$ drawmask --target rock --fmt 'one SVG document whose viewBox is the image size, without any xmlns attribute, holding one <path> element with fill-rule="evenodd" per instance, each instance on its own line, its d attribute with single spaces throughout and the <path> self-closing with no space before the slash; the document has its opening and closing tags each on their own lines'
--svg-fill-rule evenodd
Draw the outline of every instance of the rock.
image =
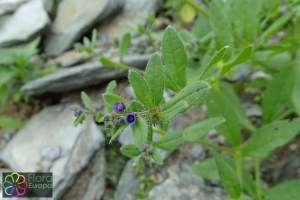
<svg viewBox="0 0 300 200">
<path fill-rule="evenodd" d="M 93 62 L 76 66 L 70 68 L 60 69 L 51 74 L 38 78 L 29 82 L 23 86 L 21 90 L 25 93 L 29 95 L 43 94 L 49 92 L 57 92 L 66 91 L 96 84 L 126 76 L 127 72 L 123 70 L 115 70 L 110 68 L 104 67 L 102 65 L 98 60 Z M 128 65 L 140 68 L 144 68 L 150 56 L 151 55 L 133 55 L 124 58 L 124 63 Z"/>
<path fill-rule="evenodd" d="M 147 17 L 154 13 L 159 7 L 159 0 L 124 0 L 124 8 L 121 13 L 117 16 L 109 23 L 99 28 L 99 34 L 100 36 L 119 37 L 129 31 L 121 25 L 129 25 L 130 27 L 134 27 L 141 23 L 143 24 L 146 18 Z"/>
<path fill-rule="evenodd" d="M 252 117 L 261 117 L 262 115 L 262 111 L 260 105 L 250 102 L 244 102 L 243 105 L 245 111 L 247 116 Z"/>
<path fill-rule="evenodd" d="M 88 166 L 79 174 L 74 183 L 64 195 L 61 199 L 62 200 L 70 200 L 68 199 L 77 200 L 84 200 L 82 199 L 91 200 L 97 200 L 101 199 L 105 189 L 105 170 L 106 166 L 105 153 L 105 148 L 101 148 L 97 150 L 97 151 L 93 156 Z"/>
<path fill-rule="evenodd" d="M 250 76 L 253 71 L 253 68 L 247 66 L 241 65 L 242 66 L 237 66 L 236 69 L 237 70 L 235 74 L 231 77 L 226 78 L 227 80 L 235 82 L 241 82 L 247 80 Z"/>
<path fill-rule="evenodd" d="M 138 188 L 140 181 L 138 177 L 134 177 L 132 173 L 133 171 L 133 159 L 131 159 L 131 160 L 127 162 L 126 166 L 122 173 L 122 174 L 118 183 L 117 189 L 115 195 L 115 200 L 135 200 L 135 194 Z"/>
<path fill-rule="evenodd" d="M 86 53 L 85 52 L 79 53 L 75 51 L 69 51 L 67 52 L 66 52 L 52 60 L 51 60 L 45 65 L 53 65 L 58 66 L 63 68 L 73 66 L 77 64 L 79 64 L 83 62 L 88 60 L 91 56 L 90 56 Z"/>
<path fill-rule="evenodd" d="M 122 7 L 124 2 L 121 0 L 63 0 L 59 5 L 56 17 L 51 28 L 51 33 L 48 37 L 45 44 L 45 51 L 50 55 L 57 55 L 61 53 L 71 47 L 73 43 L 89 30 L 91 28 L 98 23 L 102 22 L 106 19 L 112 15 Z"/>
<path fill-rule="evenodd" d="M 78 173 L 87 165 L 90 158 L 96 150 L 97 150 L 104 140 L 104 135 L 95 124 L 93 119 L 88 117 L 84 123 L 76 127 L 73 126 L 74 115 L 69 108 L 70 105 L 58 105 L 46 108 L 32 118 L 27 123 L 12 139 L 6 146 L 1 153 L 1 159 L 11 167 L 13 171 L 34 172 L 40 171 L 47 172 L 53 172 L 54 187 L 53 196 L 54 200 L 59 199 L 67 188 L 71 185 Z"/>
<path fill-rule="evenodd" d="M 0 47 L 6 46 L 10 46 L 20 42 L 24 42 L 30 39 L 35 36 L 43 30 L 48 25 L 49 21 L 49 17 L 44 9 L 43 4 L 41 0 L 33 0 L 23 5 L 9 18 L 4 22 L 0 28 L 1 29 L 0 36 Z"/>
<path fill-rule="evenodd" d="M 154 187 L 149 193 L 147 200 L 165 199 L 180 200 L 218 200 L 229 200 L 228 195 L 222 190 L 218 188 L 214 188 L 205 186 L 202 178 L 196 176 L 188 173 L 184 173 L 180 175 L 182 177 L 176 176 L 171 177 L 161 184 Z"/>
<path fill-rule="evenodd" d="M 19 6 L 28 1 L 29 0 L 0 0 L 0 16 L 5 14 L 10 13 L 16 10 Z"/>
</svg>

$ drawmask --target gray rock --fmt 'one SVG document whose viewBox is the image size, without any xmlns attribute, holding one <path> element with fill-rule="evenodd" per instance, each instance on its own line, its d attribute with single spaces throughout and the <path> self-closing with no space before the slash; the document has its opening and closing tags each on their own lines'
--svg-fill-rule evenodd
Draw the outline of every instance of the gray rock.
<svg viewBox="0 0 300 200">
<path fill-rule="evenodd" d="M 250 102 L 244 102 L 243 105 L 245 111 L 247 116 L 252 117 L 256 117 L 254 116 L 258 117 L 262 116 L 262 111 L 260 105 Z"/>
<path fill-rule="evenodd" d="M 99 28 L 99 32 L 100 36 L 119 37 L 129 31 L 121 25 L 128 25 L 134 28 L 137 24 L 144 23 L 145 19 L 151 15 L 153 13 L 159 8 L 159 0 L 124 0 L 124 8 L 120 14 L 113 19 L 113 21 Z"/>
<path fill-rule="evenodd" d="M 93 119 L 88 117 L 84 123 L 76 127 L 73 126 L 74 115 L 69 108 L 70 105 L 58 105 L 46 108 L 32 118 L 27 123 L 12 139 L 6 146 L 1 153 L 1 159 L 11 167 L 13 171 L 29 171 L 33 172 L 40 171 L 46 171 L 53 172 L 54 187 L 53 196 L 54 200 L 59 199 L 67 188 L 71 185 L 78 173 L 87 165 L 90 158 L 99 147 L 104 140 L 104 135 L 95 124 Z"/>
<path fill-rule="evenodd" d="M 9 46 L 13 45 L 17 43 L 26 41 L 30 39 L 39 33 L 48 25 L 49 21 L 49 17 L 44 9 L 43 4 L 41 0 L 33 0 L 23 5 L 9 18 L 4 22 L 0 28 L 1 29 L 0 36 L 0 46 Z"/>
<path fill-rule="evenodd" d="M 182 177 L 176 176 L 171 177 L 161 184 L 154 187 L 149 193 L 147 200 L 155 200 L 159 199 L 170 200 L 229 200 L 228 195 L 222 190 L 218 188 L 213 188 L 205 186 L 202 178 L 190 174 L 184 173 L 180 175 Z"/>
<path fill-rule="evenodd" d="M 50 55 L 58 55 L 72 46 L 73 42 L 80 38 L 84 34 L 97 23 L 102 22 L 117 11 L 122 7 L 124 2 L 120 0 L 63 0 L 59 5 L 57 14 L 51 28 L 51 33 L 48 37 L 45 44 L 45 51 Z"/>
<path fill-rule="evenodd" d="M 138 177 L 134 177 L 132 173 L 133 171 L 133 159 L 131 159 L 131 160 L 127 162 L 126 166 L 122 173 L 122 174 L 118 183 L 117 189 L 115 195 L 115 200 L 135 200 L 135 194 L 138 188 L 140 181 Z"/>
<path fill-rule="evenodd" d="M 75 51 L 68 51 L 57 57 L 56 58 L 49 61 L 48 62 L 46 66 L 49 65 L 53 65 L 58 66 L 63 68 L 73 66 L 77 64 L 82 63 L 92 57 L 85 52 L 79 53 Z"/>
<path fill-rule="evenodd" d="M 281 182 L 287 181 L 293 179 L 299 179 L 300 177 L 300 148 L 299 148 L 289 160 L 283 167 L 279 172 L 279 174 L 278 181 Z"/>
<path fill-rule="evenodd" d="M 14 11 L 22 4 L 28 1 L 29 0 L 0 0 L 0 16 L 5 14 L 10 13 Z"/>
<path fill-rule="evenodd" d="M 243 65 L 239 66 L 237 66 L 236 69 L 237 70 L 235 74 L 231 77 L 225 78 L 228 80 L 236 82 L 240 81 L 244 81 L 248 78 L 249 78 L 253 71 L 253 68 Z"/>
<path fill-rule="evenodd" d="M 64 195 L 61 199 L 62 200 L 71 200 L 69 199 L 76 200 L 97 200 L 101 199 L 105 189 L 105 171 L 106 165 L 105 154 L 105 150 L 104 148 L 100 148 L 93 156 L 89 164 L 76 178 L 76 180 L 69 189 Z"/>
<path fill-rule="evenodd" d="M 42 77 L 31 81 L 26 84 L 22 87 L 22 91 L 27 94 L 30 95 L 40 94 L 50 92 L 58 92 L 81 88 L 82 87 L 100 83 L 114 79 L 126 76 L 127 72 L 123 70 L 115 70 L 110 68 L 104 67 L 97 61 L 93 62 L 76 66 L 70 68 L 60 69 L 51 74 Z M 142 68 L 144 68 L 150 56 L 151 55 L 135 55 L 129 56 L 124 58 L 124 63 L 131 66 Z"/>
</svg>

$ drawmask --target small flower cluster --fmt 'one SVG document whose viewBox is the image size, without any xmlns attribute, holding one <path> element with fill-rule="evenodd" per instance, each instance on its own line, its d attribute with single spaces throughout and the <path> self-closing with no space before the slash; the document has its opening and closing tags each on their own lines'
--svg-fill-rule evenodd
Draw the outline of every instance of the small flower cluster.
<svg viewBox="0 0 300 200">
<path fill-rule="evenodd" d="M 115 102 L 112 111 L 117 114 L 113 114 L 107 115 L 104 117 L 104 124 L 106 128 L 112 128 L 117 126 L 121 126 L 124 122 L 128 125 L 133 125 L 135 124 L 137 119 L 137 115 L 136 114 L 132 112 L 126 113 L 126 106 L 121 102 Z"/>
<path fill-rule="evenodd" d="M 81 114 L 81 110 L 79 108 L 75 108 L 74 111 L 74 116 L 79 116 Z"/>
</svg>

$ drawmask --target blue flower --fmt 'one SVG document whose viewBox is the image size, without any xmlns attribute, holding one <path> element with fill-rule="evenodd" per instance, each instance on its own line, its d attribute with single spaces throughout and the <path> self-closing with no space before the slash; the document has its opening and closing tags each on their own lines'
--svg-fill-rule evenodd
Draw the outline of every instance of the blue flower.
<svg viewBox="0 0 300 200">
<path fill-rule="evenodd" d="M 142 149 L 143 154 L 145 152 L 146 152 L 147 149 L 145 145 Z"/>
<path fill-rule="evenodd" d="M 79 116 L 81 114 L 81 110 L 79 108 L 75 108 L 74 111 L 74 116 Z"/>
<path fill-rule="evenodd" d="M 121 102 L 115 102 L 113 109 L 113 111 L 117 113 L 123 111 L 125 109 L 125 105 Z"/>
<path fill-rule="evenodd" d="M 132 125 L 135 124 L 136 120 L 136 115 L 133 113 L 128 113 L 126 116 L 125 121 L 128 125 Z"/>
</svg>

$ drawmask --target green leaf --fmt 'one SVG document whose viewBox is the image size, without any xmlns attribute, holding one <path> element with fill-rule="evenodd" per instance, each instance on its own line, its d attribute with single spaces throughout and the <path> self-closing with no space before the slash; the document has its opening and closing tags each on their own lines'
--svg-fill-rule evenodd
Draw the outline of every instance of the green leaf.
<svg viewBox="0 0 300 200">
<path fill-rule="evenodd" d="M 97 113 L 95 117 L 95 120 L 98 122 L 102 122 L 103 120 L 104 114 L 102 113 Z"/>
<path fill-rule="evenodd" d="M 15 71 L 4 67 L 2 66 L 1 65 L 0 72 L 0 87 L 2 87 L 2 86 L 7 84 L 14 76 L 15 75 Z"/>
<path fill-rule="evenodd" d="M 0 115 L 0 128 L 9 129 L 18 129 L 22 127 L 23 126 L 23 122 L 22 121 L 15 118 L 10 117 L 2 115 Z"/>
<path fill-rule="evenodd" d="M 225 46 L 219 50 L 212 58 L 208 63 L 203 69 L 202 71 L 201 69 L 200 79 L 203 78 L 203 77 L 212 66 L 218 62 L 223 58 L 225 53 L 229 47 L 230 46 Z"/>
<path fill-rule="evenodd" d="M 192 165 L 190 169 L 190 173 L 191 172 L 205 178 L 212 180 L 218 180 L 220 179 L 217 166 L 214 158 L 210 158 L 205 160 L 204 160 L 197 164 Z M 255 183 L 247 169 L 246 169 L 244 165 L 242 168 L 243 188 L 247 193 L 248 194 L 254 197 L 256 197 L 256 188 Z M 223 157 L 224 161 L 229 165 L 236 171 L 236 167 L 235 162 L 232 158 Z"/>
<path fill-rule="evenodd" d="M 239 33 L 240 37 L 245 38 L 247 41 L 252 42 L 258 31 L 259 23 L 260 19 L 260 13 L 263 7 L 262 6 L 262 2 L 264 1 L 258 0 L 245 0 L 241 1 L 239 0 L 235 0 L 231 2 L 233 2 L 231 16 L 233 24 L 234 23 L 236 32 Z"/>
<path fill-rule="evenodd" d="M 205 160 L 204 160 L 197 164 L 192 165 L 190 169 L 190 172 L 202 177 L 213 180 L 219 180 L 219 176 L 217 166 L 215 160 L 216 159 L 210 158 Z"/>
<path fill-rule="evenodd" d="M 292 94 L 291 98 L 292 98 L 293 105 L 295 109 L 297 114 L 298 114 L 299 117 L 300 115 L 300 66 L 299 64 L 295 66 L 293 70 L 294 78 L 295 80 Z"/>
<path fill-rule="evenodd" d="M 241 137 L 240 134 L 240 127 L 238 122 L 238 118 L 235 112 L 234 111 L 235 109 L 231 102 L 230 103 L 231 99 L 227 99 L 229 98 L 220 90 L 221 91 L 211 91 L 208 96 L 207 99 L 206 104 L 208 111 L 209 117 L 218 117 L 222 116 L 227 121 L 216 128 L 229 142 L 235 146 L 239 146 Z"/>
<path fill-rule="evenodd" d="M 117 126 L 113 129 L 111 133 L 111 137 L 109 143 L 110 144 L 122 133 L 127 126 L 127 124 L 123 123 L 125 124 L 120 125 L 122 126 Z"/>
<path fill-rule="evenodd" d="M 263 116 L 263 123 L 266 124 L 271 122 L 275 120 L 280 114 L 286 110 L 286 108 L 290 107 L 291 101 L 292 100 L 288 97 L 291 97 L 293 89 L 294 83 L 294 77 L 293 70 L 291 69 L 286 69 L 273 76 L 273 80 L 271 80 L 267 86 L 267 87 L 262 96 L 263 98 L 262 106 Z"/>
<path fill-rule="evenodd" d="M 192 106 L 196 104 L 201 102 L 206 96 L 211 87 L 206 83 L 201 81 L 193 81 L 184 88 L 178 94 L 165 104 L 162 110 L 163 111 L 158 114 L 160 118 L 167 121 L 173 118 L 177 115 L 184 112 L 185 111 Z"/>
<path fill-rule="evenodd" d="M 130 70 L 129 73 L 128 78 L 131 85 L 135 94 L 140 101 L 148 108 L 151 108 L 151 102 L 149 94 L 150 93 L 148 85 L 146 81 L 143 76 L 138 73 L 134 71 Z"/>
<path fill-rule="evenodd" d="M 230 102 L 231 106 L 235 112 L 238 119 L 239 124 L 246 129 L 252 131 L 250 132 L 255 132 L 256 129 L 255 126 L 254 126 L 246 115 L 243 107 L 239 98 L 239 97 L 234 90 L 229 84 L 225 84 L 223 83 L 220 88 L 220 90 L 224 95 L 228 100 L 229 98 L 229 104 Z"/>
<path fill-rule="evenodd" d="M 152 157 L 152 158 L 155 162 L 156 163 L 160 165 L 164 164 L 163 163 L 163 160 L 161 155 L 155 150 L 153 150 Z"/>
<path fill-rule="evenodd" d="M 132 101 L 129 107 L 129 110 L 132 112 L 140 112 L 145 110 L 144 106 L 139 102 L 137 101 Z"/>
<path fill-rule="evenodd" d="M 74 121 L 74 126 L 76 127 L 81 123 L 82 123 L 85 118 L 85 116 L 82 112 L 79 116 L 78 115 Z"/>
<path fill-rule="evenodd" d="M 111 67 L 115 65 L 115 63 L 111 60 L 107 58 L 103 57 L 100 57 L 99 60 L 103 65 L 105 67 Z"/>
<path fill-rule="evenodd" d="M 115 94 L 117 86 L 117 84 L 115 80 L 111 81 L 110 81 L 106 88 L 105 92 L 106 94 L 110 93 L 111 94 Z"/>
<path fill-rule="evenodd" d="M 91 43 L 89 39 L 90 38 L 84 37 L 83 39 L 84 47 L 86 48 L 90 48 L 91 47 Z"/>
<path fill-rule="evenodd" d="M 163 98 L 164 84 L 164 72 L 163 67 L 160 56 L 156 53 L 150 57 L 150 58 L 147 65 L 145 73 L 145 76 L 144 76 L 149 88 L 149 93 L 152 105 L 154 107 L 158 105 L 162 102 Z"/>
<path fill-rule="evenodd" d="M 300 180 L 292 180 L 285 182 L 275 186 L 267 190 L 266 191 L 266 200 L 295 200 L 299 198 L 300 194 L 299 186 L 300 184 Z"/>
<path fill-rule="evenodd" d="M 210 7 L 210 15 L 209 13 L 210 18 L 210 22 L 215 35 L 216 49 L 220 49 L 225 46 L 232 46 L 233 42 L 232 32 L 231 28 L 231 24 L 228 16 L 223 8 L 224 7 L 221 1 L 219 0 L 212 0 Z"/>
<path fill-rule="evenodd" d="M 226 162 L 225 158 L 214 151 L 214 156 L 216 164 L 218 169 L 218 173 L 221 180 L 221 182 L 223 186 L 230 195 L 231 198 L 234 199 L 239 199 L 242 194 L 242 189 L 239 181 L 236 175 L 236 170 L 227 162 Z"/>
<path fill-rule="evenodd" d="M 267 39 L 281 28 L 290 20 L 296 11 L 295 9 L 292 11 L 286 12 L 286 14 L 285 14 L 278 19 L 270 26 L 264 31 L 258 39 L 256 43 L 257 48 L 259 46 Z"/>
<path fill-rule="evenodd" d="M 5 86 L 0 87 L 0 103 L 4 104 L 8 99 L 9 95 L 9 90 L 7 85 L 3 85 Z"/>
<path fill-rule="evenodd" d="M 146 122 L 143 118 L 138 118 L 136 121 L 136 122 L 132 127 L 135 143 L 136 146 L 140 148 L 141 148 L 145 145 L 147 141 L 148 131 L 148 126 Z"/>
<path fill-rule="evenodd" d="M 162 53 L 163 59 L 165 66 L 165 82 L 166 86 L 176 92 L 178 92 L 183 88 L 185 87 L 186 83 L 186 69 L 187 61 L 188 61 L 185 49 L 183 44 L 181 40 L 176 32 L 173 28 L 169 26 L 164 32 L 162 42 Z"/>
<path fill-rule="evenodd" d="M 122 154 L 129 157 L 135 157 L 141 154 L 141 151 L 136 145 L 132 144 L 128 144 L 123 146 L 122 146 L 120 150 L 121 150 Z"/>
<path fill-rule="evenodd" d="M 81 98 L 83 103 L 87 109 L 93 112 L 95 111 L 94 108 L 93 104 L 91 100 L 85 92 L 81 92 Z"/>
<path fill-rule="evenodd" d="M 120 45 L 120 55 L 119 53 L 120 59 L 120 64 L 123 60 L 123 57 L 127 54 L 131 44 L 131 37 L 130 33 L 127 33 L 123 35 Z"/>
<path fill-rule="evenodd" d="M 204 37 L 211 32 L 211 27 L 208 18 L 206 16 L 199 14 L 198 14 L 197 18 L 194 23 L 192 29 L 192 33 L 198 38 L 202 38 Z"/>
<path fill-rule="evenodd" d="M 187 128 L 183 131 L 185 141 L 196 142 L 204 136 L 211 130 L 223 123 L 225 122 L 225 119 L 222 117 L 216 117 L 214 118 L 210 118 L 193 125 Z"/>
<path fill-rule="evenodd" d="M 238 65 L 248 60 L 251 56 L 253 52 L 253 45 L 248 45 L 250 46 L 246 46 L 234 60 L 226 64 L 225 65 L 222 70 L 221 75 L 221 77 L 225 75 L 233 66 Z"/>
<path fill-rule="evenodd" d="M 266 125 L 261 128 L 248 140 L 244 143 L 242 151 L 243 155 L 248 156 L 253 156 L 259 158 L 263 158 L 267 156 L 273 150 L 278 147 L 282 146 L 286 144 L 290 141 L 299 133 L 300 129 L 300 118 L 297 118 L 292 121 L 276 121 L 272 123 Z"/>
<path fill-rule="evenodd" d="M 105 102 L 107 111 L 108 113 L 112 113 L 113 111 L 113 109 L 115 102 L 122 102 L 127 108 L 127 101 L 122 98 L 116 95 L 108 93 L 109 94 L 105 93 L 102 96 Z"/>
<path fill-rule="evenodd" d="M 154 143 L 154 147 L 155 146 L 159 148 L 167 151 L 171 151 L 177 148 L 182 141 L 183 138 L 182 133 L 181 131 L 173 131 L 175 132 L 170 132 L 166 135 L 163 136 L 158 140 Z"/>
</svg>

